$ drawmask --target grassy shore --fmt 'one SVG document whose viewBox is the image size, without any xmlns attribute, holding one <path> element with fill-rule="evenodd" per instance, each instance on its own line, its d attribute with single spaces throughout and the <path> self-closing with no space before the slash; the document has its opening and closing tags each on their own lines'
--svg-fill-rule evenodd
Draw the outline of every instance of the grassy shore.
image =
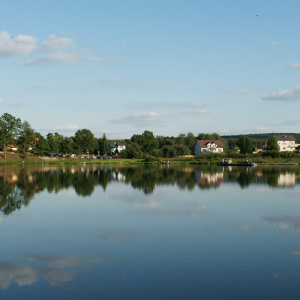
<svg viewBox="0 0 300 300">
<path fill-rule="evenodd" d="M 210 155 L 210 156 L 191 157 L 163 158 L 156 158 L 152 157 L 147 159 L 105 159 L 101 160 L 97 159 L 66 158 L 54 157 L 41 156 L 37 156 L 30 154 L 26 155 L 26 157 L 16 153 L 7 153 L 5 160 L 3 153 L 0 153 L 0 164 L 48 164 L 94 164 L 141 164 L 148 163 L 155 164 L 160 163 L 166 164 L 170 163 L 175 164 L 211 164 L 209 165 L 219 164 L 222 162 L 223 158 L 219 156 Z M 242 163 L 250 160 L 253 162 L 266 164 L 283 163 L 300 163 L 300 157 L 285 158 L 275 157 L 277 158 L 258 156 L 252 156 L 248 156 L 232 158 L 232 161 L 236 163 Z"/>
<path fill-rule="evenodd" d="M 81 164 L 85 163 L 90 164 L 136 164 L 143 163 L 143 159 L 107 159 L 103 160 L 93 159 L 69 158 L 52 157 L 42 156 L 37 156 L 29 154 L 25 157 L 19 154 L 15 153 L 7 153 L 4 160 L 4 154 L 0 152 L 0 165 L 3 164 L 46 164 Z"/>
</svg>

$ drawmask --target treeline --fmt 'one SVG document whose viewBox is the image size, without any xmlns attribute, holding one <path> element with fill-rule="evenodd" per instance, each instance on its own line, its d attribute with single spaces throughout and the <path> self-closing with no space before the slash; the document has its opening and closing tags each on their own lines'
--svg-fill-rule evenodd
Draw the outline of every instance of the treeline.
<svg viewBox="0 0 300 300">
<path fill-rule="evenodd" d="M 93 133 L 88 129 L 81 129 L 76 131 L 75 135 L 70 137 L 64 136 L 56 132 L 47 134 L 46 137 L 35 131 L 27 121 L 22 122 L 21 120 L 5 112 L 0 118 L 0 147 L 4 152 L 5 158 L 8 145 L 13 145 L 17 147 L 19 152 L 25 156 L 28 150 L 32 149 L 36 155 L 48 155 L 52 153 L 69 154 L 87 154 L 106 155 L 110 154 L 109 144 L 112 142 L 122 142 L 126 144 L 126 149 L 120 153 L 124 158 L 139 158 L 154 157 L 171 158 L 179 156 L 195 154 L 195 146 L 196 140 L 221 140 L 224 142 L 226 155 L 240 150 L 241 154 L 251 153 L 256 149 L 266 146 L 268 151 L 278 151 L 277 141 L 272 138 L 274 134 L 254 134 L 250 135 L 222 136 L 216 133 L 210 134 L 200 133 L 196 136 L 190 132 L 187 134 L 180 134 L 176 137 L 160 136 L 156 136 L 150 131 L 145 131 L 141 134 L 134 134 L 130 139 L 114 141 L 107 139 L 105 134 L 100 138 L 95 137 Z M 292 134 L 299 140 L 300 134 Z"/>
</svg>

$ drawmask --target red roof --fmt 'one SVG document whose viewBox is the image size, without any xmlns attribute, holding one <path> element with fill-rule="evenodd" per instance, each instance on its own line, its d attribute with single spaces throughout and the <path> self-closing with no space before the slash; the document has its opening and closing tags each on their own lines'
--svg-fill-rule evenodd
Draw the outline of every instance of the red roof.
<svg viewBox="0 0 300 300">
<path fill-rule="evenodd" d="M 218 140 L 197 140 L 198 145 L 199 143 L 200 148 L 207 148 L 207 146 L 210 142 L 210 144 L 215 143 L 217 146 L 217 148 L 223 148 L 224 150 L 225 146 L 223 142 L 224 141 Z"/>
</svg>

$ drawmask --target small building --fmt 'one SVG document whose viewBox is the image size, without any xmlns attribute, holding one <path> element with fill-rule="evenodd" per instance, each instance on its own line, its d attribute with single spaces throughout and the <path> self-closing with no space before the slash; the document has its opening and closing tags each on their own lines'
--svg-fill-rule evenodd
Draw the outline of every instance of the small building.
<svg viewBox="0 0 300 300">
<path fill-rule="evenodd" d="M 117 151 L 119 153 L 124 150 L 126 149 L 126 145 L 124 143 L 120 143 L 114 142 L 115 143 L 110 143 L 109 145 L 109 149 L 111 154 L 116 152 Z"/>
<path fill-rule="evenodd" d="M 222 140 L 197 140 L 195 146 L 195 154 L 205 153 L 209 152 L 214 153 L 220 153 L 224 152 L 225 146 Z"/>
<path fill-rule="evenodd" d="M 275 137 L 277 140 L 278 144 L 280 148 L 279 151 L 293 151 L 295 150 L 296 140 L 294 136 L 292 135 L 275 135 Z"/>
</svg>

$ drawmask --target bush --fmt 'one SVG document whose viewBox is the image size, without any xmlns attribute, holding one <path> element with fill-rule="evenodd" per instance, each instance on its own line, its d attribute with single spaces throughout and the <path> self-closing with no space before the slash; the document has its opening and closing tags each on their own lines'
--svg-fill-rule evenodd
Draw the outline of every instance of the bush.
<svg viewBox="0 0 300 300">
<path fill-rule="evenodd" d="M 265 158 L 266 157 L 279 158 L 280 156 L 279 151 L 271 150 L 269 151 L 267 151 L 263 152 L 262 156 Z"/>
<path fill-rule="evenodd" d="M 157 162 L 159 160 L 155 157 L 150 155 L 146 155 L 144 159 L 144 162 L 149 163 L 153 162 Z"/>
</svg>

